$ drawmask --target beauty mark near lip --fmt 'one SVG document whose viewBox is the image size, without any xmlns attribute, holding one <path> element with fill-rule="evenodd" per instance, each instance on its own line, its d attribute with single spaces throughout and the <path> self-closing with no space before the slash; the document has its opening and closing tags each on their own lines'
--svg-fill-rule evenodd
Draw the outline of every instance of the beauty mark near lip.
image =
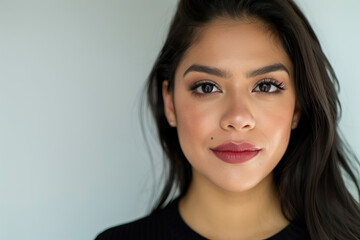
<svg viewBox="0 0 360 240">
<path fill-rule="evenodd" d="M 214 154 L 221 160 L 228 163 L 235 164 L 246 162 L 256 156 L 261 150 L 262 149 L 257 148 L 253 145 L 245 142 L 238 144 L 230 142 L 230 143 L 223 144 L 211 149 Z"/>
</svg>

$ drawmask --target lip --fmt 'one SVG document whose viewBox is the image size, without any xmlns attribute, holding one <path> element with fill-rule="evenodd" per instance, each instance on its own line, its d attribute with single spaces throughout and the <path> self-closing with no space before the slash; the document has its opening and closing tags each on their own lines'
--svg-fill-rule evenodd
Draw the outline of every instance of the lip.
<svg viewBox="0 0 360 240">
<path fill-rule="evenodd" d="M 261 150 L 255 146 L 249 143 L 245 142 L 238 144 L 237 143 L 229 142 L 210 149 L 214 154 L 217 157 L 221 160 L 228 163 L 235 164 L 242 163 L 248 161 L 257 155 Z"/>
</svg>

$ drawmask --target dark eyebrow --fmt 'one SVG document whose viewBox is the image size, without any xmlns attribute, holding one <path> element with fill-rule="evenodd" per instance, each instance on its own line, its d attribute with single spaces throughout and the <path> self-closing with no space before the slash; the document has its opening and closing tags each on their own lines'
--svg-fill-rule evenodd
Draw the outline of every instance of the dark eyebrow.
<svg viewBox="0 0 360 240">
<path fill-rule="evenodd" d="M 228 78 L 230 74 L 227 72 L 223 70 L 216 68 L 202 65 L 197 65 L 197 64 L 190 66 L 184 73 L 183 78 L 186 74 L 192 71 L 197 72 L 201 72 L 217 76 L 217 77 Z"/>
<path fill-rule="evenodd" d="M 279 63 L 275 64 L 263 67 L 259 69 L 252 71 L 246 74 L 247 78 L 249 78 L 264 74 L 277 71 L 285 71 L 290 77 L 290 73 L 289 71 L 283 64 Z"/>
<path fill-rule="evenodd" d="M 213 75 L 224 78 L 228 78 L 232 75 L 227 72 L 223 70 L 213 67 L 206 66 L 202 65 L 195 64 L 191 66 L 184 72 L 183 76 L 184 78 L 187 73 L 194 71 L 195 72 L 201 72 Z M 290 77 L 290 73 L 289 71 L 283 64 L 279 63 L 275 64 L 274 64 L 257 69 L 246 74 L 247 78 L 249 78 L 268 73 L 278 71 L 285 71 Z"/>
</svg>

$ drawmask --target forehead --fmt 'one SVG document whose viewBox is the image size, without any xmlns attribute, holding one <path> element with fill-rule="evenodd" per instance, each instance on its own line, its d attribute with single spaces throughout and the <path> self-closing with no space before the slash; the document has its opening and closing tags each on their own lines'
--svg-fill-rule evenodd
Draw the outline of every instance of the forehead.
<svg viewBox="0 0 360 240">
<path fill-rule="evenodd" d="M 192 64 L 205 64 L 220 67 L 232 71 L 247 71 L 258 68 L 262 66 L 269 65 L 276 63 L 283 63 L 292 73 L 292 65 L 290 60 L 283 48 L 280 40 L 275 33 L 259 21 L 229 20 L 217 20 L 202 29 L 192 46 L 187 51 L 179 65 L 177 70 L 181 71 Z"/>
</svg>

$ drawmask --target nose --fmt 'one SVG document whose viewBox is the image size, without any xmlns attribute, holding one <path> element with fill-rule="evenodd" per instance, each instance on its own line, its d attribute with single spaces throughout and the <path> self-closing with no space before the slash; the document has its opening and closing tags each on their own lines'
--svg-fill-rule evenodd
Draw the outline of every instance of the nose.
<svg viewBox="0 0 360 240">
<path fill-rule="evenodd" d="M 255 127 L 255 121 L 254 117 L 252 113 L 253 110 L 251 106 L 251 101 L 248 97 L 244 96 L 240 96 L 240 94 L 236 94 L 235 96 L 229 97 L 226 100 L 223 113 L 220 122 L 220 127 L 225 130 L 230 131 L 228 130 L 243 131 L 250 130 Z"/>
</svg>

